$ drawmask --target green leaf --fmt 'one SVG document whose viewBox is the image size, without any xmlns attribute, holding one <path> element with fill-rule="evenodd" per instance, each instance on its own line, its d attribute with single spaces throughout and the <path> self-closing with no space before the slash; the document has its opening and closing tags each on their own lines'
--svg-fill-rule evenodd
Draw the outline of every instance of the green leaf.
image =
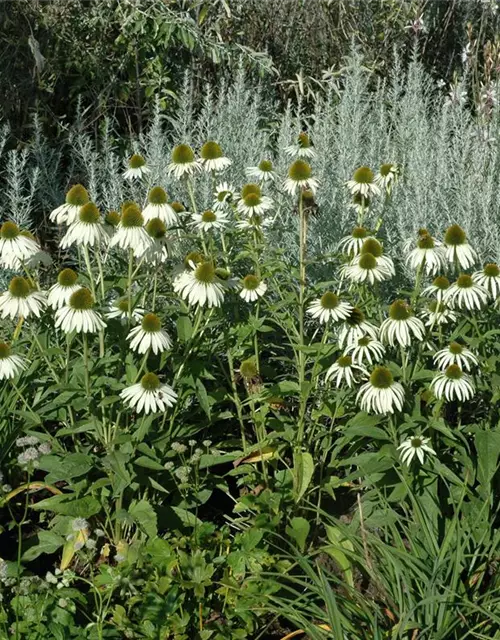
<svg viewBox="0 0 500 640">
<path fill-rule="evenodd" d="M 64 545 L 65 539 L 61 536 L 53 531 L 41 530 L 38 533 L 38 544 L 28 549 L 22 556 L 23 561 L 32 561 L 42 554 L 54 554 L 58 549 Z"/>
<path fill-rule="evenodd" d="M 338 528 L 327 524 L 326 528 L 328 540 L 332 543 L 325 548 L 326 552 L 337 562 L 339 566 L 344 572 L 347 581 L 350 586 L 354 588 L 354 583 L 351 563 L 344 550 L 355 551 L 352 542 L 346 538 L 344 533 Z"/>
<path fill-rule="evenodd" d="M 486 491 L 497 470 L 500 453 L 500 431 L 494 430 L 484 431 L 479 429 L 475 434 L 475 444 L 477 452 L 478 473 L 477 474 L 478 480 L 482 486 L 483 490 Z"/>
<path fill-rule="evenodd" d="M 139 466 L 153 470 L 164 471 L 163 466 L 159 463 L 146 456 L 141 456 L 135 460 L 134 463 Z"/>
<path fill-rule="evenodd" d="M 157 518 L 155 510 L 148 501 L 143 499 L 132 504 L 129 509 L 129 514 L 134 520 L 142 532 L 146 534 L 149 538 L 153 538 L 157 536 Z"/>
<path fill-rule="evenodd" d="M 176 323 L 177 327 L 177 332 L 178 338 L 180 342 L 187 342 L 191 338 L 193 331 L 193 327 L 190 319 L 188 315 L 180 315 L 177 319 Z"/>
<path fill-rule="evenodd" d="M 199 401 L 200 405 L 210 421 L 211 418 L 211 411 L 207 392 L 205 387 L 199 378 L 196 381 L 196 394 Z"/>
<path fill-rule="evenodd" d="M 39 464 L 41 469 L 48 472 L 45 481 L 50 484 L 62 480 L 67 480 L 87 474 L 92 467 L 93 462 L 91 457 L 82 453 L 70 453 L 63 456 L 49 455 L 42 457 Z"/>
<path fill-rule="evenodd" d="M 297 503 L 299 502 L 305 493 L 312 479 L 314 472 L 314 463 L 312 455 L 307 452 L 297 452 L 294 456 L 294 466 L 293 470 L 294 484 L 294 496 Z"/>
<path fill-rule="evenodd" d="M 87 496 L 79 499 L 75 499 L 73 494 L 67 494 L 63 495 L 57 495 L 38 502 L 31 505 L 31 508 L 37 510 L 48 511 L 59 514 L 74 517 L 88 518 L 100 512 L 101 508 L 100 502 L 91 496 Z"/>
<path fill-rule="evenodd" d="M 300 551 L 304 552 L 306 540 L 309 534 L 310 530 L 310 525 L 308 521 L 304 518 L 300 517 L 293 517 L 290 522 L 290 526 L 286 526 L 286 531 L 289 536 L 295 540 Z"/>
<path fill-rule="evenodd" d="M 370 426 L 363 424 L 359 424 L 355 425 L 346 426 L 345 433 L 348 436 L 360 436 L 378 439 L 386 440 L 390 440 L 390 438 L 386 432 L 382 429 L 378 427 L 374 426 Z"/>
</svg>

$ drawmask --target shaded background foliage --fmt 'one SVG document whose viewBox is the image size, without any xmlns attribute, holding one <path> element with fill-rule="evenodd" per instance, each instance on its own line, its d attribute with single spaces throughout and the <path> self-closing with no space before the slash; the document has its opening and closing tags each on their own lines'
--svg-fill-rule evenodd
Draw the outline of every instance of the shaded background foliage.
<svg viewBox="0 0 500 640">
<path fill-rule="evenodd" d="M 470 53 L 480 60 L 485 42 L 492 40 L 499 29 L 494 0 L 265 0 L 16 0 L 0 3 L 0 93 L 3 97 L 2 109 L 16 137 L 23 139 L 30 135 L 31 114 L 34 109 L 54 136 L 74 113 L 79 99 L 91 122 L 97 122 L 104 114 L 116 117 L 120 133 L 141 132 L 157 98 L 169 114 L 175 110 L 185 70 L 189 70 L 194 83 L 194 97 L 200 96 L 206 81 L 216 82 L 231 75 L 237 61 L 242 60 L 247 70 L 264 80 L 269 94 L 283 103 L 290 97 L 314 100 L 316 91 L 342 68 L 344 58 L 354 43 L 363 55 L 365 65 L 381 77 L 387 77 L 394 51 L 403 62 L 408 61 L 416 41 L 424 67 L 435 76 L 449 81 L 460 62 L 460 56 L 469 39 L 474 42 Z"/>
</svg>

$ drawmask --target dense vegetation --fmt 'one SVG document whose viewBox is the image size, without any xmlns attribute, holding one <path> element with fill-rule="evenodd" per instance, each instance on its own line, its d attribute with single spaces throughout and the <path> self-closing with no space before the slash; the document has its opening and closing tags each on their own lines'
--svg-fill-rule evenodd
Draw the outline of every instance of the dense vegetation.
<svg viewBox="0 0 500 640">
<path fill-rule="evenodd" d="M 500 638 L 498 503 L 500 451 L 499 411 L 500 218 L 497 12 L 495 2 L 295 1 L 141 2 L 123 1 L 19 2 L 1 4 L 3 121 L 0 138 L 0 638 L 229 640 L 240 639 L 431 640 Z"/>
</svg>

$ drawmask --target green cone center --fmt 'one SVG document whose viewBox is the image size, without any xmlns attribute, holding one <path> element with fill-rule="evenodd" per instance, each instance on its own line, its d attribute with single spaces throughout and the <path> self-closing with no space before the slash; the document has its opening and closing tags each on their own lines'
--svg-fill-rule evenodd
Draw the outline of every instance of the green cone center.
<svg viewBox="0 0 500 640">
<path fill-rule="evenodd" d="M 369 253 L 370 254 L 377 258 L 381 257 L 383 253 L 382 245 L 374 238 L 367 238 L 364 242 L 361 248 L 361 254 Z"/>
<path fill-rule="evenodd" d="M 271 161 L 267 160 L 263 160 L 259 163 L 258 167 L 260 171 L 265 172 L 270 172 L 273 170 L 273 166 Z"/>
<path fill-rule="evenodd" d="M 201 157 L 205 160 L 212 160 L 220 158 L 224 155 L 220 146 L 217 142 L 213 141 L 207 141 L 202 147 L 200 153 Z"/>
<path fill-rule="evenodd" d="M 466 235 L 463 229 L 458 225 L 456 224 L 449 227 L 446 231 L 445 235 L 444 240 L 447 245 L 455 246 L 462 245 L 466 243 Z"/>
<path fill-rule="evenodd" d="M 260 279 L 256 276 L 252 274 L 249 274 L 243 278 L 242 285 L 244 289 L 249 290 L 255 290 L 259 287 L 260 283 Z"/>
<path fill-rule="evenodd" d="M 461 274 L 457 279 L 456 285 L 460 288 L 470 288 L 474 286 L 474 284 L 473 280 L 471 276 L 467 274 Z"/>
<path fill-rule="evenodd" d="M 197 281 L 205 284 L 209 284 L 214 282 L 216 276 L 215 273 L 215 268 L 213 263 L 209 261 L 198 264 L 196 268 L 194 274 Z"/>
<path fill-rule="evenodd" d="M 157 390 L 160 386 L 160 382 L 158 376 L 151 372 L 144 375 L 141 379 L 141 387 L 147 391 L 153 391 Z"/>
<path fill-rule="evenodd" d="M 157 315 L 152 313 L 147 313 L 149 314 L 145 314 L 142 320 L 142 329 L 147 332 L 152 333 L 161 331 L 161 320 Z"/>
<path fill-rule="evenodd" d="M 20 276 L 14 276 L 9 285 L 9 290 L 10 294 L 14 297 L 21 298 L 27 298 L 31 291 L 31 287 L 28 281 L 24 278 Z"/>
<path fill-rule="evenodd" d="M 325 292 L 321 298 L 320 302 L 323 309 L 334 309 L 338 306 L 340 301 L 338 296 L 332 292 Z"/>
<path fill-rule="evenodd" d="M 5 359 L 9 357 L 11 352 L 10 346 L 6 343 L 4 342 L 0 342 L 0 359 Z"/>
<path fill-rule="evenodd" d="M 158 185 L 150 190 L 148 196 L 148 200 L 150 204 L 157 205 L 162 205 L 167 203 L 168 199 L 167 194 L 163 188 Z"/>
<path fill-rule="evenodd" d="M 337 363 L 339 367 L 345 368 L 353 366 L 352 365 L 352 357 L 348 355 L 343 355 L 337 359 Z"/>
<path fill-rule="evenodd" d="M 362 166 L 357 169 L 354 173 L 353 178 L 354 181 L 360 184 L 368 184 L 373 183 L 374 179 L 374 173 L 370 168 L 366 166 Z"/>
<path fill-rule="evenodd" d="M 172 162 L 176 164 L 188 164 L 193 162 L 195 158 L 194 153 L 192 149 L 189 145 L 185 144 L 181 144 L 173 148 L 172 154 Z"/>
<path fill-rule="evenodd" d="M 297 182 L 306 181 L 310 178 L 312 174 L 312 170 L 310 165 L 306 162 L 304 160 L 298 159 L 290 167 L 288 173 L 290 179 Z"/>
<path fill-rule="evenodd" d="M 493 277 L 491 278 L 498 277 L 500 274 L 500 270 L 497 264 L 493 263 L 491 263 L 484 266 L 484 274 L 488 277 Z"/>
<path fill-rule="evenodd" d="M 79 215 L 79 220 L 84 223 L 89 224 L 96 224 L 100 218 L 100 214 L 99 210 L 95 204 L 91 202 L 88 202 L 80 208 Z"/>
<path fill-rule="evenodd" d="M 72 206 L 82 206 L 87 203 L 88 203 L 90 199 L 87 191 L 82 185 L 78 184 L 72 187 L 66 194 L 66 203 Z"/>
<path fill-rule="evenodd" d="M 212 223 L 216 221 L 217 217 L 215 213 L 211 210 L 207 210 L 203 212 L 201 217 L 203 222 L 208 223 Z"/>
<path fill-rule="evenodd" d="M 451 364 L 453 365 L 448 366 L 445 372 L 445 376 L 450 379 L 454 380 L 458 380 L 462 378 L 463 377 L 463 373 L 460 367 L 456 364 Z"/>
<path fill-rule="evenodd" d="M 20 229 L 15 223 L 11 221 L 6 221 L 8 222 L 3 223 L 0 229 L 0 235 L 2 239 L 8 240 L 12 240 L 20 235 Z"/>
<path fill-rule="evenodd" d="M 58 284 L 63 287 L 70 287 L 76 284 L 78 276 L 76 272 L 70 268 L 63 269 L 58 275 Z"/>
<path fill-rule="evenodd" d="M 241 196 L 244 200 L 249 194 L 253 193 L 258 195 L 259 197 L 261 194 L 261 190 L 260 186 L 254 183 L 249 183 L 244 185 L 241 191 Z"/>
<path fill-rule="evenodd" d="M 455 342 L 450 343 L 449 348 L 450 353 L 451 353 L 455 355 L 459 355 L 463 353 L 464 347 L 460 344 L 459 343 L 454 341 Z"/>
<path fill-rule="evenodd" d="M 399 321 L 403 321 L 408 320 L 411 316 L 411 310 L 408 304 L 402 300 L 395 300 L 391 305 L 389 309 L 389 315 L 392 320 Z"/>
<path fill-rule="evenodd" d="M 146 228 L 148 234 L 153 238 L 158 239 L 163 238 L 166 234 L 167 229 L 165 223 L 161 219 L 157 218 L 153 218 L 147 223 Z"/>
<path fill-rule="evenodd" d="M 94 300 L 92 295 L 89 289 L 82 287 L 71 295 L 69 299 L 69 305 L 72 309 L 80 311 L 93 309 L 92 308 L 94 304 Z"/>
<path fill-rule="evenodd" d="M 248 380 L 258 378 L 258 371 L 256 367 L 255 363 L 253 359 L 248 359 L 241 362 L 240 367 L 240 373 L 242 377 Z"/>
<path fill-rule="evenodd" d="M 130 204 L 123 212 L 121 218 L 121 223 L 122 227 L 128 228 L 137 227 L 142 227 L 144 223 L 144 219 L 140 209 L 137 204 Z"/>
<path fill-rule="evenodd" d="M 129 161 L 129 167 L 133 169 L 136 169 L 141 167 L 145 165 L 146 163 L 144 157 L 139 154 L 133 154 Z"/>
<path fill-rule="evenodd" d="M 386 389 L 390 388 L 393 383 L 393 375 L 387 367 L 379 366 L 374 369 L 370 376 L 370 382 L 373 387 L 380 389 Z"/>
<path fill-rule="evenodd" d="M 374 269 L 377 265 L 377 261 L 374 255 L 370 253 L 364 253 L 360 256 L 358 264 L 360 268 L 366 270 L 370 270 Z"/>
</svg>

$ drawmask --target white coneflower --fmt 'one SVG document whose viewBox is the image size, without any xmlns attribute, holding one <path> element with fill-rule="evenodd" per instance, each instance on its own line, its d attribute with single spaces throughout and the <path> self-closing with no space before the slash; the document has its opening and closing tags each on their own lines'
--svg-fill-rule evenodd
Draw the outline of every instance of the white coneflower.
<svg viewBox="0 0 500 640">
<path fill-rule="evenodd" d="M 155 313 L 147 313 L 142 319 L 141 325 L 133 328 L 128 334 L 127 339 L 130 340 L 130 348 L 140 354 L 145 354 L 150 348 L 154 354 L 161 353 L 172 347 L 172 341 L 169 335 L 162 329 L 161 320 Z"/>
<path fill-rule="evenodd" d="M 478 360 L 474 353 L 459 343 L 454 341 L 449 344 L 449 346 L 437 352 L 433 357 L 434 363 L 442 370 L 453 364 L 457 364 L 462 369 L 469 371 L 471 370 L 471 365 L 474 366 L 478 364 Z"/>
<path fill-rule="evenodd" d="M 133 154 L 128 162 L 128 169 L 124 172 L 123 177 L 128 180 L 133 181 L 137 179 L 142 179 L 146 175 L 150 173 L 150 170 L 146 163 L 144 157 L 139 154 Z"/>
<path fill-rule="evenodd" d="M 147 233 L 151 241 L 148 246 L 144 246 L 142 250 L 138 249 L 135 253 L 135 257 L 142 259 L 147 263 L 164 263 L 172 253 L 172 244 L 171 239 L 167 232 L 167 228 L 165 222 L 158 218 L 152 218 L 147 223 L 145 227 Z"/>
<path fill-rule="evenodd" d="M 27 318 L 33 315 L 39 318 L 47 303 L 44 292 L 34 289 L 25 278 L 16 275 L 10 282 L 8 290 L 0 295 L 0 312 L 3 318 L 8 317 L 12 319 L 17 318 Z"/>
<path fill-rule="evenodd" d="M 121 297 L 123 298 L 118 298 L 105 314 L 106 319 L 117 319 L 125 321 L 128 321 L 129 315 L 129 301 L 127 297 Z M 144 314 L 144 309 L 140 308 L 136 308 L 132 306 L 131 313 L 132 320 L 136 322 L 141 322 Z"/>
<path fill-rule="evenodd" d="M 149 191 L 148 198 L 148 203 L 142 212 L 145 224 L 146 223 L 153 219 L 158 218 L 164 222 L 167 226 L 167 227 L 176 225 L 178 222 L 178 218 L 176 213 L 172 207 L 168 202 L 168 195 L 162 187 L 156 186 Z"/>
<path fill-rule="evenodd" d="M 425 333 L 425 328 L 423 322 L 419 319 L 412 315 L 411 309 L 407 303 L 402 300 L 396 300 L 391 305 L 389 309 L 389 318 L 383 321 L 380 327 L 380 338 L 392 346 L 399 345 L 403 347 L 410 346 L 413 339 L 419 341 L 423 340 Z"/>
<path fill-rule="evenodd" d="M 367 335 L 361 337 L 356 341 L 348 344 L 345 350 L 345 355 L 351 355 L 353 363 L 361 365 L 365 363 L 372 365 L 381 360 L 384 356 L 385 352 L 385 348 L 381 342 Z"/>
<path fill-rule="evenodd" d="M 17 261 L 25 263 L 36 254 L 41 251 L 37 243 L 31 235 L 24 233 L 19 229 L 18 225 L 11 221 L 3 222 L 0 228 L 0 261 L 7 265 Z"/>
<path fill-rule="evenodd" d="M 348 206 L 349 209 L 353 209 L 355 211 L 359 214 L 366 213 L 369 209 L 371 201 L 370 198 L 359 193 L 357 193 L 352 196 L 352 199 Z"/>
<path fill-rule="evenodd" d="M 382 244 L 375 238 L 371 237 L 365 239 L 360 250 L 360 254 L 368 253 L 374 256 L 377 260 L 378 264 L 386 269 L 393 277 L 395 274 L 395 268 L 393 260 L 388 256 L 384 255 Z"/>
<path fill-rule="evenodd" d="M 230 221 L 226 213 L 222 210 L 214 211 L 216 210 L 208 210 L 201 213 L 197 213 L 191 214 L 192 221 L 190 224 L 196 229 L 201 231 L 218 230 L 222 230 L 228 225 Z"/>
<path fill-rule="evenodd" d="M 354 228 L 351 234 L 342 238 L 339 243 L 338 248 L 339 251 L 346 254 L 351 257 L 353 257 L 359 254 L 364 243 L 367 239 L 371 238 L 367 229 L 359 226 Z"/>
<path fill-rule="evenodd" d="M 0 342 L 0 380 L 9 379 L 13 378 L 26 369 L 26 364 L 25 359 L 18 355 L 12 354 L 10 346 L 4 342 Z"/>
<path fill-rule="evenodd" d="M 77 219 L 69 225 L 66 233 L 61 240 L 60 244 L 61 248 L 65 249 L 74 244 L 78 246 L 89 246 L 93 247 L 108 243 L 109 236 L 104 229 L 99 210 L 94 203 L 90 202 L 80 208 Z"/>
<path fill-rule="evenodd" d="M 172 149 L 171 162 L 168 166 L 168 173 L 169 175 L 173 173 L 176 179 L 181 179 L 185 176 L 192 176 L 197 172 L 201 171 L 202 167 L 200 161 L 196 160 L 195 155 L 191 147 L 187 144 L 179 144 Z"/>
<path fill-rule="evenodd" d="M 245 169 L 245 173 L 247 177 L 251 179 L 255 179 L 262 182 L 270 181 L 274 181 L 276 178 L 276 174 L 273 169 L 273 165 L 271 161 L 267 160 L 262 160 L 258 166 L 249 167 Z"/>
<path fill-rule="evenodd" d="M 449 401 L 456 399 L 460 401 L 466 401 L 470 399 L 474 396 L 475 390 L 471 377 L 462 371 L 459 365 L 453 363 L 443 372 L 438 373 L 431 383 L 431 389 L 438 399 L 445 399 Z"/>
<path fill-rule="evenodd" d="M 71 294 L 67 305 L 56 311 L 55 318 L 55 326 L 62 329 L 66 333 L 70 333 L 74 331 L 80 333 L 96 333 L 104 329 L 106 325 L 99 314 L 93 310 L 94 300 L 90 291 L 87 288 L 83 287 Z"/>
<path fill-rule="evenodd" d="M 80 289 L 80 287 L 77 283 L 78 276 L 76 272 L 69 268 L 64 269 L 58 274 L 57 283 L 52 286 L 49 290 L 47 300 L 50 307 L 54 309 L 59 309 L 68 303 L 69 299 L 74 292 Z"/>
<path fill-rule="evenodd" d="M 267 286 L 257 275 L 249 274 L 244 277 L 241 281 L 241 286 L 240 297 L 247 302 L 254 302 L 264 295 L 267 290 Z"/>
<path fill-rule="evenodd" d="M 333 379 L 337 388 L 339 388 L 344 381 L 350 389 L 357 381 L 356 374 L 367 374 L 366 370 L 362 367 L 354 363 L 350 355 L 343 355 L 338 358 L 334 364 L 330 366 L 326 373 L 325 381 L 329 381 Z"/>
<path fill-rule="evenodd" d="M 468 244 L 465 232 L 459 225 L 456 224 L 449 227 L 445 234 L 444 240 L 446 261 L 453 264 L 458 263 L 462 269 L 467 269 L 473 265 L 477 259 L 477 252 Z"/>
<path fill-rule="evenodd" d="M 483 287 L 474 281 L 470 275 L 466 274 L 461 274 L 453 284 L 448 289 L 444 297 L 444 302 L 454 308 L 473 310 L 479 310 L 488 302 L 488 291 Z"/>
<path fill-rule="evenodd" d="M 238 201 L 237 208 L 238 212 L 248 217 L 255 215 L 261 215 L 273 208 L 273 202 L 271 198 L 262 195 L 260 187 L 256 184 L 248 184 L 243 187 L 240 200 Z"/>
<path fill-rule="evenodd" d="M 178 397 L 172 387 L 165 383 L 161 383 L 157 375 L 153 373 L 147 373 L 142 377 L 140 382 L 124 389 L 120 395 L 128 407 L 139 413 L 143 412 L 146 414 L 160 412 L 164 412 L 175 404 Z"/>
<path fill-rule="evenodd" d="M 216 274 L 215 266 L 211 261 L 208 261 L 197 264 L 190 262 L 191 269 L 182 273 L 174 280 L 173 287 L 175 292 L 191 304 L 195 305 L 213 307 L 219 307 L 222 303 L 224 299 L 224 288 L 222 283 Z"/>
<path fill-rule="evenodd" d="M 312 158 L 316 156 L 316 152 L 312 146 L 309 135 L 305 132 L 301 132 L 297 138 L 297 143 L 287 146 L 284 150 L 287 155 L 291 157 L 308 158 Z"/>
<path fill-rule="evenodd" d="M 482 271 L 475 272 L 472 276 L 474 282 L 485 288 L 493 299 L 500 297 L 500 267 L 495 263 L 490 263 L 485 265 Z"/>
<path fill-rule="evenodd" d="M 353 306 L 346 302 L 341 300 L 335 293 L 328 291 L 319 298 L 315 299 L 308 307 L 306 312 L 321 323 L 326 323 L 331 320 L 335 322 L 342 321 L 349 317 L 354 308 Z"/>
<path fill-rule="evenodd" d="M 248 218 L 238 221 L 235 224 L 236 228 L 244 230 L 253 229 L 258 231 L 262 231 L 268 228 L 273 224 L 273 220 L 270 218 L 265 218 L 258 214 L 254 214 Z"/>
<path fill-rule="evenodd" d="M 376 184 L 383 189 L 389 192 L 398 175 L 399 171 L 398 166 L 392 163 L 385 163 L 380 166 L 378 171 L 374 179 Z"/>
<path fill-rule="evenodd" d="M 401 452 L 401 460 L 403 464 L 410 465 L 414 457 L 416 456 L 420 463 L 424 463 L 425 454 L 436 455 L 436 452 L 427 444 L 430 440 L 429 438 L 425 438 L 421 436 L 414 435 L 414 436 L 409 437 L 400 444 L 398 448 Z"/>
<path fill-rule="evenodd" d="M 202 147 L 200 151 L 200 161 L 207 172 L 213 171 L 216 172 L 222 171 L 232 164 L 232 161 L 228 158 L 224 156 L 220 145 L 214 141 L 207 141 Z"/>
<path fill-rule="evenodd" d="M 394 381 L 393 375 L 387 367 L 381 366 L 377 366 L 372 372 L 368 381 L 360 389 L 357 395 L 356 401 L 360 403 L 361 409 L 368 413 L 373 412 L 378 414 L 393 413 L 397 410 L 401 412 L 404 401 L 404 390 L 401 384 Z"/>
<path fill-rule="evenodd" d="M 136 204 L 129 204 L 122 213 L 121 218 L 116 231 L 110 241 L 110 247 L 117 245 L 124 250 L 133 249 L 135 255 L 142 255 L 148 248 L 151 244 L 152 240 L 144 227 L 144 219 L 140 210 Z"/>
<path fill-rule="evenodd" d="M 298 158 L 290 167 L 288 171 L 288 178 L 283 183 L 283 188 L 289 195 L 294 196 L 298 190 L 310 190 L 314 196 L 319 186 L 319 181 L 312 176 L 312 167 L 305 161 Z"/>
<path fill-rule="evenodd" d="M 340 330 L 338 337 L 339 346 L 342 350 L 346 346 L 356 342 L 361 338 L 367 335 L 377 340 L 378 335 L 378 328 L 370 322 L 366 321 L 364 313 L 359 308 L 355 307 L 344 321 Z"/>
<path fill-rule="evenodd" d="M 431 295 L 435 296 L 438 302 L 443 302 L 446 292 L 450 286 L 450 282 L 447 277 L 440 275 L 435 278 L 431 285 L 425 288 L 422 292 L 422 296 L 427 296 Z"/>
<path fill-rule="evenodd" d="M 354 173 L 352 179 L 345 183 L 353 196 L 358 193 L 364 196 L 370 197 L 380 193 L 380 187 L 375 182 L 375 177 L 373 172 L 368 166 L 361 166 Z"/>
<path fill-rule="evenodd" d="M 72 187 L 67 193 L 66 196 L 65 203 L 52 211 L 49 217 L 50 221 L 54 222 L 57 224 L 64 224 L 69 225 L 77 219 L 80 208 L 82 206 L 90 201 L 89 195 L 86 189 L 82 185 L 78 184 Z"/>
<path fill-rule="evenodd" d="M 235 186 L 226 182 L 222 182 L 216 186 L 214 194 L 214 198 L 213 209 L 217 211 L 227 209 L 228 205 L 233 202 L 236 196 Z"/>
<path fill-rule="evenodd" d="M 427 307 L 420 312 L 425 321 L 425 325 L 431 327 L 442 325 L 454 322 L 458 319 L 454 311 L 450 309 L 442 302 L 436 300 L 430 302 Z"/>
<path fill-rule="evenodd" d="M 371 253 L 365 252 L 354 257 L 352 261 L 341 268 L 341 272 L 350 280 L 357 283 L 368 283 L 372 285 L 376 282 L 380 282 L 392 278 L 392 273 L 390 269 Z"/>
<path fill-rule="evenodd" d="M 443 267 L 445 263 L 445 251 L 441 243 L 435 239 L 430 235 L 424 235 L 419 238 L 417 242 L 417 247 L 412 250 L 407 257 L 406 261 L 412 269 L 417 270 L 422 269 L 428 275 L 436 275 Z"/>
</svg>

